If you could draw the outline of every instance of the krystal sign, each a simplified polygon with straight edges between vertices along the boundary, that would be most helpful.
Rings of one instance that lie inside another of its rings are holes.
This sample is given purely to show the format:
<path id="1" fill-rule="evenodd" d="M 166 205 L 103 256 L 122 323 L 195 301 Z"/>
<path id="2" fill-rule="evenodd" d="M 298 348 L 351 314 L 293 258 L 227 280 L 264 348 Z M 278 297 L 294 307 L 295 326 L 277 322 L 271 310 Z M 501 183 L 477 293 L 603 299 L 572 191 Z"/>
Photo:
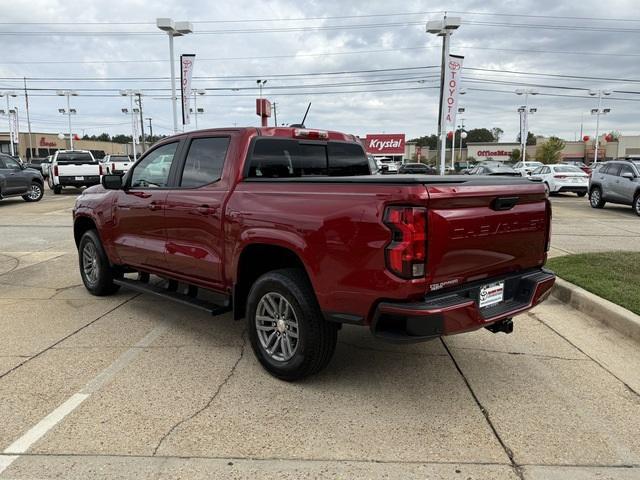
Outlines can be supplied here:
<path id="1" fill-rule="evenodd" d="M 365 142 L 366 152 L 374 155 L 404 155 L 405 149 L 405 134 L 367 134 Z"/>

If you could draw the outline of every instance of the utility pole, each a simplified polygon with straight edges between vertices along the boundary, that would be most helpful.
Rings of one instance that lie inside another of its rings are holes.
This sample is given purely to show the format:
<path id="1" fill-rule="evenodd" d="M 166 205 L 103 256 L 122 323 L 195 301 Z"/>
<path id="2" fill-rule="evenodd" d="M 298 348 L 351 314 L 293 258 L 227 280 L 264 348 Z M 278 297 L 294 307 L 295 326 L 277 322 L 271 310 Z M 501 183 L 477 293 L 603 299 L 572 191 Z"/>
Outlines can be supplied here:
<path id="1" fill-rule="evenodd" d="M 136 100 L 139 106 L 140 123 L 141 129 L 141 133 L 142 151 L 144 152 L 146 149 L 146 143 L 144 127 L 143 116 L 142 96 L 141 92 L 136 92 L 137 99 Z"/>
<path id="2" fill-rule="evenodd" d="M 277 104 L 275 101 L 272 106 L 273 107 L 274 117 L 274 124 L 276 128 L 278 126 L 277 119 Z"/>
<path id="3" fill-rule="evenodd" d="M 7 91 L 3 92 L 0 92 L 0 96 L 5 96 L 6 98 L 7 108 L 6 112 L 9 124 L 9 136 L 10 150 L 11 156 L 14 156 L 15 152 L 14 150 L 13 135 L 12 136 L 13 128 L 13 123 L 11 118 L 10 109 L 10 97 L 17 97 L 16 93 L 12 91 Z"/>
<path id="4" fill-rule="evenodd" d="M 33 149 L 32 136 L 30 119 L 29 106 L 28 92 L 27 88 L 26 77 L 23 77 L 24 82 L 25 102 L 27 121 L 28 130 L 29 144 L 29 155 L 27 155 L 28 160 L 29 159 L 33 158 Z"/>
<path id="5" fill-rule="evenodd" d="M 150 117 L 145 118 L 147 119 L 149 123 L 149 127 L 151 142 L 153 141 L 153 137 L 152 122 L 152 118 Z"/>

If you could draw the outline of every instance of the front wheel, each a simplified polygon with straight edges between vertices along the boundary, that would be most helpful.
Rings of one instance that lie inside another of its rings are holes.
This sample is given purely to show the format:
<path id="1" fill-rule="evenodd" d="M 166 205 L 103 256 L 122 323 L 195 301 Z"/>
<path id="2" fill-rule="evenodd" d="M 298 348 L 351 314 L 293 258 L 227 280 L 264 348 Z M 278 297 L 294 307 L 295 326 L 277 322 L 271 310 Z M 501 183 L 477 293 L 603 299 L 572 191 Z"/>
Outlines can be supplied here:
<path id="1" fill-rule="evenodd" d="M 592 208 L 596 208 L 599 209 L 603 208 L 606 202 L 602 199 L 602 190 L 598 187 L 594 187 L 591 191 L 589 197 L 590 204 Z"/>
<path id="2" fill-rule="evenodd" d="M 264 274 L 252 286 L 247 303 L 247 323 L 249 336 L 254 353 L 264 368 L 275 377 L 288 381 L 298 380 L 318 372 L 324 368 L 332 358 L 337 341 L 337 325 L 326 321 L 321 312 L 311 286 L 305 274 L 297 269 L 281 269 Z"/>
<path id="3" fill-rule="evenodd" d="M 585 191 L 581 191 L 583 192 L 576 192 L 578 197 L 585 197 L 587 192 Z"/>
<path id="4" fill-rule="evenodd" d="M 23 199 L 28 202 L 35 202 L 39 201 L 43 198 L 44 192 L 43 185 L 38 182 L 33 182 L 30 188 L 28 193 L 22 196 Z"/>
<path id="5" fill-rule="evenodd" d="M 635 213 L 639 216 L 640 216 L 640 193 L 638 193 L 635 197 L 633 203 L 633 208 Z"/>
<path id="6" fill-rule="evenodd" d="M 92 294 L 98 296 L 104 296 L 113 294 L 119 290 L 119 285 L 116 285 L 113 281 L 117 274 L 114 268 L 111 266 L 97 233 L 95 230 L 89 230 L 82 235 L 78 248 L 80 273 L 86 289 Z"/>

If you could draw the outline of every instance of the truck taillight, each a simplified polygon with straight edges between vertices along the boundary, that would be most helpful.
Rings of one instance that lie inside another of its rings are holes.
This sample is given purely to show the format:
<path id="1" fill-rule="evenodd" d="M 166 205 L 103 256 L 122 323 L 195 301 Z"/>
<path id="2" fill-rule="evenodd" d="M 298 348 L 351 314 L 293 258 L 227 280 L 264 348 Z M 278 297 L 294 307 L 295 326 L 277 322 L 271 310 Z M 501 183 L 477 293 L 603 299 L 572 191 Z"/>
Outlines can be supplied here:
<path id="1" fill-rule="evenodd" d="M 58 165 L 54 165 L 53 170 L 53 176 L 58 176 Z"/>
<path id="2" fill-rule="evenodd" d="M 545 248 L 545 252 L 548 252 L 550 249 L 551 236 L 552 220 L 552 212 L 551 203 L 548 197 L 545 201 L 546 205 L 546 229 Z"/>
<path id="3" fill-rule="evenodd" d="M 293 133 L 294 138 L 312 139 L 321 140 L 325 140 L 329 138 L 328 132 L 323 130 L 299 129 L 295 129 Z"/>
<path id="4" fill-rule="evenodd" d="M 111 168 L 111 172 L 115 172 L 116 170 L 116 164 L 114 163 L 112 163 Z"/>
<path id="5" fill-rule="evenodd" d="M 386 248 L 385 254 L 388 269 L 395 274 L 403 278 L 415 278 L 424 277 L 425 273 L 426 253 L 426 208 L 417 207 L 392 206 L 385 209 L 384 224 L 390 228 L 392 234 L 391 241 Z"/>

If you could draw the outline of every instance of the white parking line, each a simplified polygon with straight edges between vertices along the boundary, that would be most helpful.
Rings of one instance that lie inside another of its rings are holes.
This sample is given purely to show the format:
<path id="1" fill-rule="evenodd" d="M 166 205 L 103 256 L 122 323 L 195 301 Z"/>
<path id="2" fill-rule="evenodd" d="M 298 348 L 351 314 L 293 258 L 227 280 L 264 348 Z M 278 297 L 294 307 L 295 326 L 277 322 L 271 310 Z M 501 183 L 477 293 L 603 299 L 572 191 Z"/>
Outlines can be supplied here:
<path id="1" fill-rule="evenodd" d="M 0 456 L 0 475 L 5 470 L 34 444 L 44 436 L 89 397 L 109 381 L 121 370 L 131 363 L 139 354 L 142 348 L 147 347 L 169 328 L 165 325 L 159 325 L 150 332 L 132 347 L 119 356 L 116 360 L 91 380 L 78 392 L 74 394 L 6 448 Z"/>

